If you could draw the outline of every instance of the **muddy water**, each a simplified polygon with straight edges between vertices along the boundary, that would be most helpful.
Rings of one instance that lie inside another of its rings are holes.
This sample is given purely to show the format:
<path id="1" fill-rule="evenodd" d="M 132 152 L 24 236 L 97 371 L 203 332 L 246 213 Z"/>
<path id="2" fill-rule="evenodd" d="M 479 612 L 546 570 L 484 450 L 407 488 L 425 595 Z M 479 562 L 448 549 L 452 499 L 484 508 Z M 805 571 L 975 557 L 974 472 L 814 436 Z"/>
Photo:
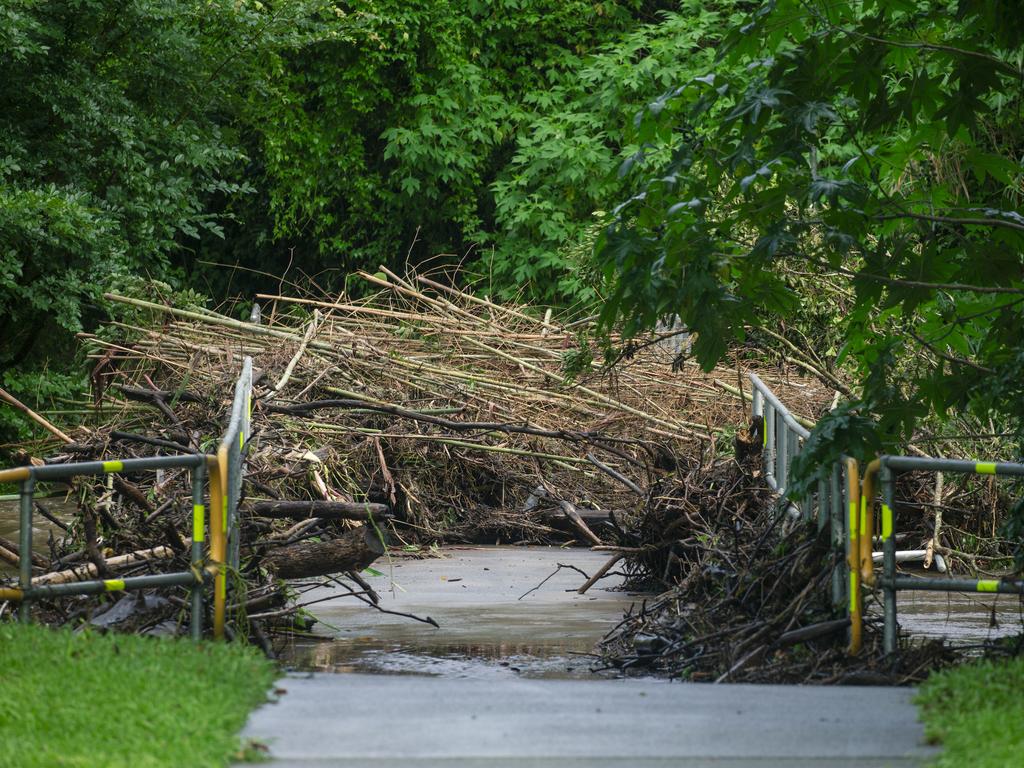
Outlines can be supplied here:
<path id="1" fill-rule="evenodd" d="M 56 540 L 63 536 L 63 531 L 36 512 L 33 516 L 33 550 L 44 555 L 49 556 L 48 539 L 51 531 Z M 15 542 L 19 542 L 19 505 L 17 501 L 0 501 L 0 535 Z M 73 512 L 74 506 L 64 502 L 62 497 L 41 500 L 47 510 L 60 520 L 67 520 Z M 16 574 L 16 569 L 0 559 L 0 575 L 5 576 Z"/>
<path id="2" fill-rule="evenodd" d="M 590 575 L 607 560 L 607 553 L 540 547 L 476 547 L 443 549 L 438 558 L 420 560 L 402 559 L 375 565 L 385 575 L 368 579 L 381 596 L 381 607 L 434 619 L 440 627 L 374 611 L 348 596 L 309 607 L 319 621 L 315 638 L 293 641 L 284 652 L 286 662 L 305 670 L 426 675 L 481 679 L 590 677 L 596 660 L 590 656 L 596 642 L 620 620 L 624 611 L 647 596 L 621 591 L 619 575 L 602 580 L 583 596 L 575 592 L 585 579 L 580 573 L 557 564 L 571 565 Z M 331 595 L 329 590 L 317 589 L 302 596 L 302 602 Z"/>
<path id="3" fill-rule="evenodd" d="M 1024 606 L 1018 596 L 993 594 L 984 596 L 966 593 L 912 592 L 898 592 L 897 606 L 898 620 L 901 630 L 915 637 L 934 639 L 945 638 L 950 644 L 960 646 L 975 645 L 1021 633 L 1024 629 Z"/>

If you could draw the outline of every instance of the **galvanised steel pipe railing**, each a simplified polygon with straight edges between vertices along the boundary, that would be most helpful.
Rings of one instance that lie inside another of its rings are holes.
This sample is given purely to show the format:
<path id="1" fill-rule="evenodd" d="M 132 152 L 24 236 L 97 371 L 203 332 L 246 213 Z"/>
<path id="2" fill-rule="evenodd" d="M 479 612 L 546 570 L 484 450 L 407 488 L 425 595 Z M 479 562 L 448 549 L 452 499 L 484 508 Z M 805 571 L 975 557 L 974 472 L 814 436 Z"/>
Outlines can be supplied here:
<path id="1" fill-rule="evenodd" d="M 803 519 L 810 520 L 817 510 L 818 529 L 830 528 L 830 536 L 837 563 L 833 571 L 831 587 L 832 603 L 838 609 L 847 604 L 851 620 L 851 652 L 860 648 L 860 612 L 859 579 L 847 576 L 850 551 L 857 551 L 857 539 L 847 537 L 847 531 L 852 530 L 855 537 L 856 528 L 850 529 L 844 524 L 844 501 L 854 489 L 859 490 L 858 462 L 848 459 L 834 465 L 828 474 L 819 481 L 816 491 L 803 500 L 799 512 Z M 813 423 L 795 416 L 755 373 L 748 376 L 752 386 L 752 416 L 762 418 L 764 473 L 769 486 L 784 497 L 789 487 L 792 462 L 810 433 Z"/>
<path id="2" fill-rule="evenodd" d="M 0 587 L 0 600 L 20 601 L 19 618 L 24 623 L 30 622 L 32 602 L 40 599 L 72 595 L 83 595 L 176 585 L 191 586 L 191 634 L 196 641 L 202 636 L 203 584 L 210 572 L 204 566 L 202 551 L 203 533 L 205 526 L 205 508 L 202 491 L 207 462 L 207 456 L 194 454 L 25 467 L 0 471 L 0 482 L 20 482 L 19 585 L 16 589 Z M 159 470 L 170 468 L 186 468 L 190 470 L 193 507 L 193 531 L 191 555 L 191 567 L 189 571 L 112 579 L 90 580 L 58 584 L 32 584 L 31 559 L 35 485 L 39 481 L 71 479 L 76 476 Z"/>
<path id="3" fill-rule="evenodd" d="M 238 508 L 241 496 L 244 470 L 244 461 L 251 432 L 253 370 L 251 357 L 244 357 L 241 375 L 236 383 L 229 422 L 218 447 L 216 463 L 217 485 L 220 492 L 220 502 L 216 507 L 219 513 L 219 520 L 211 526 L 219 530 L 215 557 L 218 567 L 214 590 L 214 638 L 223 637 L 224 628 L 227 585 L 227 565 L 234 571 L 238 571 L 240 549 L 238 517 Z M 239 594 L 239 602 L 244 598 Z"/>
<path id="4" fill-rule="evenodd" d="M 235 388 L 230 419 L 215 456 L 197 454 L 24 467 L 0 471 L 0 482 L 20 483 L 20 533 L 19 584 L 17 588 L 0 588 L 0 600 L 20 601 L 19 617 L 22 622 L 30 621 L 31 602 L 45 598 L 179 585 L 191 587 L 191 635 L 196 640 L 201 638 L 204 603 L 203 586 L 211 578 L 214 583 L 213 636 L 218 639 L 224 637 L 227 565 L 237 570 L 239 562 L 238 510 L 244 470 L 244 458 L 251 429 L 252 403 L 252 359 L 246 356 Z M 112 579 L 80 581 L 62 584 L 32 584 L 31 570 L 33 495 L 37 481 L 68 479 L 77 476 L 181 468 L 190 468 L 192 477 L 193 525 L 190 571 Z M 203 557 L 206 527 L 206 517 L 202 491 L 204 479 L 208 473 L 210 496 L 209 547 L 208 562 Z"/>
<path id="5" fill-rule="evenodd" d="M 799 450 L 799 441 L 807 439 L 810 433 L 807 427 L 799 421 L 756 374 L 750 373 L 748 377 L 753 387 L 752 415 L 763 419 L 763 442 L 765 449 L 765 466 L 766 478 L 770 486 L 782 495 L 786 492 L 790 460 Z"/>
<path id="6" fill-rule="evenodd" d="M 923 471 L 968 474 L 1024 477 L 1024 464 L 1005 462 L 969 461 L 886 455 L 877 460 L 883 502 L 881 528 L 883 547 L 883 575 L 880 581 L 884 598 L 884 621 L 883 644 L 886 653 L 896 652 L 898 643 L 897 604 L 897 592 L 901 590 L 913 590 L 1024 594 L 1024 581 L 1008 579 L 922 579 L 896 575 L 896 547 L 894 533 L 895 486 L 897 473 L 909 471 Z M 867 500 L 868 507 L 873 501 Z"/>

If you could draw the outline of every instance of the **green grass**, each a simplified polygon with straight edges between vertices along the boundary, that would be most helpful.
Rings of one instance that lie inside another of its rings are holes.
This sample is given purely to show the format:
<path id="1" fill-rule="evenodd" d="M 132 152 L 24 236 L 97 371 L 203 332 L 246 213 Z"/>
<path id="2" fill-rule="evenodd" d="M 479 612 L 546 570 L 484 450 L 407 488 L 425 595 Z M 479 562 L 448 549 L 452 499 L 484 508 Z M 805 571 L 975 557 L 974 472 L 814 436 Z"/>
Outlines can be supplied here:
<path id="1" fill-rule="evenodd" d="M 250 710 L 267 699 L 267 692 L 276 674 L 274 666 L 250 647 L 120 635 L 76 634 L 35 626 L 0 624 L 0 766 L 6 768 L 93 766 L 136 768 L 222 766 L 241 756 L 238 734 Z"/>
<path id="2" fill-rule="evenodd" d="M 969 766 L 973 768 L 1015 768 L 1024 764 L 1024 657 L 1006 661 L 996 662 L 986 661 L 969 664 L 932 674 L 922 686 L 917 701 L 929 740 L 945 747 L 934 765 L 940 768 Z"/>

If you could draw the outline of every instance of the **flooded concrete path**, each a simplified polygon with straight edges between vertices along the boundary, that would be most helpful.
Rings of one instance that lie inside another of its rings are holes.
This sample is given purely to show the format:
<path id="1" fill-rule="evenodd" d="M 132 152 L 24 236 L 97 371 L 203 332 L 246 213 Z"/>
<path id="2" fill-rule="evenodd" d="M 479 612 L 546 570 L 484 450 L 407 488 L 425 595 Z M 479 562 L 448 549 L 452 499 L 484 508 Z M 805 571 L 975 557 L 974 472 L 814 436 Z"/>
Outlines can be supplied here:
<path id="1" fill-rule="evenodd" d="M 438 556 L 422 559 L 399 558 L 374 564 L 385 575 L 366 578 L 381 596 L 381 608 L 433 618 L 438 628 L 400 616 L 379 613 L 337 590 L 318 588 L 302 595 L 301 602 L 339 595 L 338 599 L 310 607 L 320 623 L 313 638 L 295 640 L 285 651 L 283 662 L 298 669 L 312 671 L 398 673 L 480 679 L 511 677 L 591 677 L 593 647 L 633 603 L 639 604 L 647 595 L 621 591 L 622 576 L 604 578 L 582 596 L 575 591 L 594 572 L 609 558 L 606 553 L 543 547 L 448 547 Z"/>
<path id="2" fill-rule="evenodd" d="M 604 553 L 550 548 L 447 548 L 438 559 L 377 563 L 384 576 L 368 579 L 382 595 L 382 607 L 432 617 L 440 628 L 378 613 L 345 597 L 310 607 L 322 622 L 319 639 L 297 642 L 289 651 L 289 661 L 306 671 L 294 672 L 276 684 L 285 693 L 253 714 L 242 736 L 269 745 L 273 768 L 328 766 L 371 768 L 517 768 L 647 766 L 694 768 L 906 767 L 919 765 L 935 751 L 924 746 L 910 689 L 887 688 L 721 685 L 674 683 L 651 679 L 601 679 L 589 673 L 592 645 L 616 623 L 629 604 L 644 597 L 612 590 L 618 579 L 602 581 L 583 597 L 574 593 L 585 577 L 566 567 L 531 592 L 562 563 L 590 574 L 606 560 Z M 330 594 L 319 589 L 302 596 L 304 601 Z"/>

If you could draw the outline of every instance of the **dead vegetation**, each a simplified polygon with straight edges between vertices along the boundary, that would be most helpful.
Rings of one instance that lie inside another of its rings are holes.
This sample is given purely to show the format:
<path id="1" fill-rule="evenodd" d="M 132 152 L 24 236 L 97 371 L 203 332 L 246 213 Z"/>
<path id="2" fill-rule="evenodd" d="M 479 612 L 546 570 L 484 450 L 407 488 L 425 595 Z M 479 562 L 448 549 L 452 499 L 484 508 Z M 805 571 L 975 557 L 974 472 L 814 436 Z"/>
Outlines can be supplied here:
<path id="1" fill-rule="evenodd" d="M 656 516 L 668 508 L 690 509 L 693 495 L 724 492 L 691 469 L 731 450 L 736 425 L 744 423 L 747 405 L 733 393 L 744 385 L 740 367 L 705 374 L 689 362 L 671 365 L 682 347 L 674 335 L 635 348 L 610 371 L 592 360 L 600 355 L 588 342 L 588 321 L 565 324 L 530 308 L 498 305 L 420 276 L 361 275 L 381 290 L 366 301 L 260 296 L 260 320 L 252 323 L 204 309 L 108 295 L 127 310 L 121 318 L 83 340 L 93 361 L 93 396 L 101 417 L 96 427 L 78 427 L 48 462 L 212 450 L 228 413 L 231 390 L 244 356 L 254 357 L 256 387 L 242 506 L 242 562 L 236 592 L 245 584 L 249 619 L 292 621 L 273 574 L 303 575 L 284 566 L 281 547 L 307 547 L 362 535 L 365 504 L 377 505 L 375 521 L 394 547 L 410 550 L 436 541 L 519 542 L 574 539 L 579 544 L 624 547 L 637 536 L 655 536 Z M 179 568 L 186 562 L 191 508 L 185 476 L 171 471 L 155 476 L 80 480 L 69 492 L 79 507 L 64 542 L 55 541 L 46 571 L 85 563 L 100 573 Z M 762 378 L 806 416 L 813 417 L 831 400 L 831 391 L 782 371 L 758 370 Z M 757 529 L 767 496 L 754 494 L 739 511 L 718 510 Z M 93 600 L 55 608 L 68 621 L 96 608 Z M 678 576 L 679 552 L 669 547 L 660 577 Z M 689 511 L 671 536 L 699 536 Z M 144 563 L 129 558 L 122 567 L 115 557 L 146 551 Z M 367 599 L 367 591 L 350 577 L 351 591 Z M 239 612 L 235 631 L 250 629 Z M 643 557 L 663 557 L 649 549 Z"/>

